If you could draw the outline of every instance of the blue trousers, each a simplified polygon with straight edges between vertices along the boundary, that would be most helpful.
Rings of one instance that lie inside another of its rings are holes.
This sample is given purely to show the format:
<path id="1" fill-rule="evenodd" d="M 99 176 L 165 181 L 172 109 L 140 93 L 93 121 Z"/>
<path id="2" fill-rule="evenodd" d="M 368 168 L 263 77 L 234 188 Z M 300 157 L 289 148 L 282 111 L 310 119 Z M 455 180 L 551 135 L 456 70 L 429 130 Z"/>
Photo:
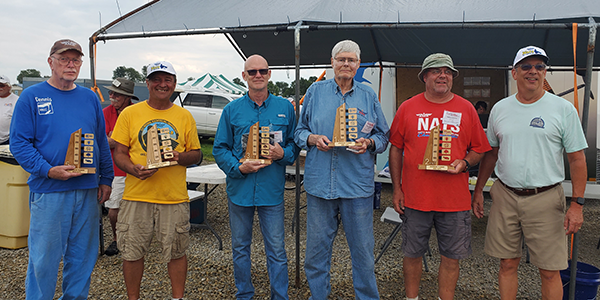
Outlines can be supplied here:
<path id="1" fill-rule="evenodd" d="M 63 295 L 59 298 L 64 300 L 79 299 L 87 299 L 90 285 L 90 277 L 98 256 L 99 240 L 99 206 L 97 198 L 97 189 L 87 189 L 62 192 L 46 193 L 30 193 L 29 203 L 30 211 L 30 226 L 28 239 L 29 253 L 29 260 L 26 281 L 26 300 L 46 300 L 53 299 L 56 287 L 59 264 L 63 259 L 63 282 L 62 287 Z"/>
<path id="2" fill-rule="evenodd" d="M 284 299 L 289 299 L 288 294 L 288 288 L 289 284 L 287 260 L 284 241 L 284 203 L 273 206 L 256 206 L 246 207 L 235 205 L 228 199 L 231 234 L 235 284 L 237 289 L 236 299 L 252 299 L 254 295 L 254 289 L 251 276 L 251 253 L 252 231 L 255 209 L 258 213 L 260 226 L 263 237 L 267 262 L 267 268 L 270 281 L 271 291 L 271 299 L 275 300 Z"/>
<path id="3" fill-rule="evenodd" d="M 333 242 L 339 226 L 338 213 L 341 217 L 350 252 L 352 264 L 352 275 L 355 294 L 355 299 L 379 299 L 374 267 L 373 202 L 373 197 L 359 198 L 341 198 L 329 200 L 307 194 L 307 233 L 305 267 L 305 272 L 311 293 L 311 300 L 325 300 L 331 292 L 330 273 Z"/>

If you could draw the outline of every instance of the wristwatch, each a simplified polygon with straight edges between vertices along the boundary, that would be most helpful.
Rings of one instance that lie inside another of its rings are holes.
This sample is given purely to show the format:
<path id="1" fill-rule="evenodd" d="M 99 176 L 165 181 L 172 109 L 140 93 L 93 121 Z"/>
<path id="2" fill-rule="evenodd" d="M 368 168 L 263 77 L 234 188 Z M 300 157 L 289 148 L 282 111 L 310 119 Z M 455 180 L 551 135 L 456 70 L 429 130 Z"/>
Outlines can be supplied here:
<path id="1" fill-rule="evenodd" d="M 572 201 L 583 206 L 585 202 L 585 198 L 581 197 L 577 197 L 573 199 L 572 197 Z"/>
<path id="2" fill-rule="evenodd" d="M 468 172 L 468 171 L 470 168 L 470 163 L 465 159 L 462 160 L 465 162 L 466 166 L 463 172 Z"/>
<path id="3" fill-rule="evenodd" d="M 368 147 L 368 150 L 373 151 L 377 150 L 376 149 L 376 147 L 373 139 L 369 139 L 370 141 L 370 143 Z"/>

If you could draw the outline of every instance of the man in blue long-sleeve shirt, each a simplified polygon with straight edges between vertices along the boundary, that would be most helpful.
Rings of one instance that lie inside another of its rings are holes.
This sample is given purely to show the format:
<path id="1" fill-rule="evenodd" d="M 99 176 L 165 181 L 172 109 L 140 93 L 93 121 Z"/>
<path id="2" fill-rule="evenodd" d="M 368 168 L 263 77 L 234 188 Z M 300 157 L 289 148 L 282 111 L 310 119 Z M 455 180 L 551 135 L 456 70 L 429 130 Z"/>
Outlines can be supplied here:
<path id="1" fill-rule="evenodd" d="M 335 74 L 335 78 L 315 83 L 307 90 L 297 129 L 295 133 L 295 141 L 298 146 L 308 150 L 305 164 L 304 185 L 307 192 L 307 233 L 305 271 L 313 299 L 324 300 L 331 293 L 330 272 L 332 245 L 338 229 L 338 213 L 344 226 L 352 260 L 352 274 L 356 299 L 379 299 L 374 270 L 373 202 L 374 186 L 374 154 L 383 152 L 387 147 L 389 129 L 376 94 L 372 89 L 353 80 L 360 65 L 360 48 L 354 41 L 346 40 L 336 44 L 332 51 L 331 63 Z M 362 146 L 338 147 L 329 147 L 334 129 L 337 108 L 345 103 L 347 108 L 357 108 L 357 141 Z"/>
<path id="2" fill-rule="evenodd" d="M 15 107 L 11 124 L 10 150 L 21 166 L 32 175 L 28 179 L 30 198 L 29 260 L 26 281 L 26 299 L 52 299 L 55 292 L 59 263 L 63 259 L 63 299 L 87 299 L 91 274 L 97 258 L 99 245 L 99 205 L 110 197 L 113 175 L 112 159 L 105 132 L 105 124 L 101 105 L 96 95 L 89 89 L 74 84 L 81 68 L 83 54 L 81 46 L 72 40 L 64 39 L 54 43 L 47 60 L 53 74 L 48 80 L 30 87 L 23 91 Z M 93 147 L 92 164 L 85 165 L 86 158 L 82 167 L 96 167 L 96 174 L 84 174 L 73 172 L 74 166 L 64 165 L 71 134 L 79 129 L 88 136 L 93 133 L 93 139 L 86 141 L 85 148 Z"/>
<path id="3" fill-rule="evenodd" d="M 268 271 L 271 287 L 271 299 L 288 299 L 288 275 L 287 260 L 284 244 L 284 200 L 285 166 L 294 163 L 300 149 L 294 144 L 293 137 L 296 123 L 293 105 L 288 101 L 269 93 L 267 86 L 271 74 L 267 62 L 262 56 L 254 55 L 249 57 L 245 63 L 242 77 L 248 84 L 249 90 L 245 96 L 229 103 L 222 112 L 213 146 L 213 154 L 218 166 L 227 174 L 227 188 L 235 282 L 237 290 L 236 299 L 252 299 L 254 294 L 251 276 L 251 267 L 250 248 L 252 240 L 252 227 L 255 211 L 257 211 L 264 240 Z M 245 150 L 242 144 L 242 136 L 249 133 L 251 126 L 259 121 L 259 127 L 269 127 L 269 132 L 274 134 L 274 145 L 270 145 L 269 155 L 263 157 L 273 162 L 269 165 L 256 161 L 247 160 L 240 164 L 240 159 L 244 158 Z"/>

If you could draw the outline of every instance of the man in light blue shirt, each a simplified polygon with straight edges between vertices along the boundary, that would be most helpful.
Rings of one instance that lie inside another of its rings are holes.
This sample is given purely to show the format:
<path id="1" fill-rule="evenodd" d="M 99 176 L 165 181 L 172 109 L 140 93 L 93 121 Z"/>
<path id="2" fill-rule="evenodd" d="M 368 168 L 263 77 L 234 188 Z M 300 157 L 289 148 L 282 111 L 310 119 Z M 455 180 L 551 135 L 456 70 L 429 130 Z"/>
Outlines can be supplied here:
<path id="1" fill-rule="evenodd" d="M 374 170 L 375 154 L 383 152 L 387 147 L 389 129 L 376 94 L 372 89 L 353 80 L 360 63 L 360 48 L 354 41 L 346 40 L 338 43 L 333 47 L 331 62 L 336 78 L 314 83 L 307 91 L 303 107 L 294 139 L 298 146 L 307 150 L 304 179 L 304 185 L 307 192 L 307 233 L 305 271 L 313 299 L 326 299 L 331 292 L 330 277 L 332 246 L 339 225 L 338 214 L 343 224 L 352 259 L 352 274 L 356 299 L 379 299 L 374 270 L 373 202 L 374 186 Z M 358 137 L 355 141 L 362 144 L 360 146 L 338 147 L 329 147 L 334 129 L 337 108 L 345 103 L 347 108 L 356 108 Z"/>
<path id="2" fill-rule="evenodd" d="M 269 93 L 267 86 L 271 73 L 266 60 L 261 55 L 254 55 L 249 57 L 245 63 L 242 77 L 248 84 L 249 90 L 245 96 L 229 103 L 222 112 L 213 146 L 213 155 L 219 167 L 227 176 L 227 188 L 235 282 L 237 290 L 236 299 L 252 299 L 254 295 L 251 274 L 251 257 L 252 227 L 255 211 L 257 211 L 264 240 L 268 271 L 271 287 L 271 299 L 288 299 L 288 275 L 287 260 L 284 244 L 284 201 L 285 167 L 294 163 L 300 149 L 294 144 L 293 136 L 296 125 L 294 107 L 289 101 Z M 270 152 L 264 159 L 271 159 L 272 163 L 268 165 L 258 161 L 250 161 L 238 162 L 245 156 L 245 150 L 242 144 L 242 136 L 249 133 L 251 126 L 258 122 L 260 127 L 268 126 L 274 137 L 274 145 L 270 145 Z"/>

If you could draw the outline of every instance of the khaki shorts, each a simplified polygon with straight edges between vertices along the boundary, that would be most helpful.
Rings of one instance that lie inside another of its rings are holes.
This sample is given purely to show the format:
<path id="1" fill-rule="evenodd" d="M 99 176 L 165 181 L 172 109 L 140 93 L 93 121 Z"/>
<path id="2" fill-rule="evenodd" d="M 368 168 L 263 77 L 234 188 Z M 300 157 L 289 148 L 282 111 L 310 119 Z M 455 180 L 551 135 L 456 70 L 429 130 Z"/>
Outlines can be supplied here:
<path id="1" fill-rule="evenodd" d="M 119 209 L 121 200 L 124 192 L 125 184 L 125 180 L 126 176 L 115 176 L 113 180 L 112 187 L 112 189 L 110 197 L 104 204 L 106 208 L 113 209 Z"/>
<path id="2" fill-rule="evenodd" d="M 568 267 L 567 237 L 564 228 L 564 220 L 566 208 L 566 200 L 562 186 L 558 185 L 554 188 L 532 196 L 517 196 L 497 180 L 489 192 L 493 200 L 488 220 L 484 250 L 488 255 L 503 259 L 517 258 L 522 256 L 523 239 L 529 250 L 532 264 L 544 270 L 562 270 Z"/>
<path id="3" fill-rule="evenodd" d="M 130 261 L 135 261 L 144 257 L 150 246 L 153 234 L 162 245 L 162 256 L 163 262 L 168 262 L 173 259 L 177 259 L 184 256 L 189 245 L 190 215 L 188 202 L 177 204 L 158 204 L 134 201 L 122 200 L 116 227 L 117 233 L 117 243 L 121 252 L 123 260 Z"/>

